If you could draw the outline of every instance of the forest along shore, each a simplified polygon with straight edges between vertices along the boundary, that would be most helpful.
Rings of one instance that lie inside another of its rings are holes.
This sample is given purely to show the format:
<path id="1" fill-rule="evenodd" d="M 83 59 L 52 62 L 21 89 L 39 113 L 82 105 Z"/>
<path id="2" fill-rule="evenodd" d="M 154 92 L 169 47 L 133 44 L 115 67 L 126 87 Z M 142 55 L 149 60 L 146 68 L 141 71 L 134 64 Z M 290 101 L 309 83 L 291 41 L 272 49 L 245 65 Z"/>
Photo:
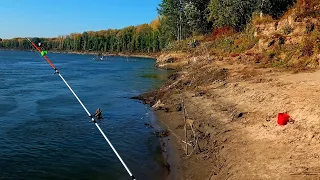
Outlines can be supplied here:
<path id="1" fill-rule="evenodd" d="M 104 52 L 94 51 L 59 51 L 51 50 L 53 51 L 49 51 L 49 53 L 67 54 L 71 54 L 88 55 L 95 55 L 95 56 L 99 54 L 99 55 L 104 56 L 113 56 L 130 57 L 147 58 L 157 58 L 159 55 L 159 53 L 122 53 L 124 52 L 120 53 L 121 52 L 117 53 Z M 0 51 L 2 50 L 5 51 L 35 51 L 33 50 L 23 50 L 11 49 L 1 48 Z"/>
<path id="2" fill-rule="evenodd" d="M 99 54 L 99 55 L 106 56 L 112 56 L 129 57 L 147 58 L 157 58 L 159 55 L 159 53 L 105 53 L 107 52 L 102 53 L 97 51 L 98 52 L 93 51 L 89 52 L 90 51 L 49 51 L 49 53 L 69 54 L 89 55 L 95 55 L 95 56 Z M 1 52 L 1 50 L 10 51 L 20 51 L 16 49 L 0 49 Z M 25 50 L 20 50 L 23 51 L 27 51 Z M 29 51 L 33 51 L 35 50 L 31 50 Z"/>
<path id="3" fill-rule="evenodd" d="M 130 57 L 147 58 L 156 58 L 158 55 L 158 53 L 140 53 L 142 54 L 136 53 L 109 53 L 93 52 L 89 52 L 73 51 L 52 51 L 52 53 L 60 53 L 71 54 L 88 55 L 97 55 L 99 54 L 103 56 L 113 56 Z"/>
<path id="4" fill-rule="evenodd" d="M 165 124 L 179 152 L 180 164 L 178 168 L 182 174 L 182 179 L 203 180 L 224 179 L 228 178 L 235 179 L 320 179 L 320 168 L 318 159 L 320 155 L 318 143 L 320 139 L 319 128 L 319 121 L 320 115 L 318 94 L 320 85 L 320 71 L 296 74 L 276 68 L 264 68 L 253 65 L 234 62 L 231 63 L 220 57 L 211 56 L 209 61 L 197 56 L 198 61 L 194 63 L 185 63 L 191 59 L 180 59 L 180 67 L 175 74 L 171 75 L 165 85 L 159 89 L 142 95 L 137 98 L 150 105 L 156 110 L 161 122 Z M 277 121 L 277 114 L 283 112 L 288 113 L 294 121 L 284 126 L 278 126 Z M 184 123 L 186 119 L 187 127 L 188 154 L 186 152 Z M 158 65 L 164 62 L 158 59 Z"/>

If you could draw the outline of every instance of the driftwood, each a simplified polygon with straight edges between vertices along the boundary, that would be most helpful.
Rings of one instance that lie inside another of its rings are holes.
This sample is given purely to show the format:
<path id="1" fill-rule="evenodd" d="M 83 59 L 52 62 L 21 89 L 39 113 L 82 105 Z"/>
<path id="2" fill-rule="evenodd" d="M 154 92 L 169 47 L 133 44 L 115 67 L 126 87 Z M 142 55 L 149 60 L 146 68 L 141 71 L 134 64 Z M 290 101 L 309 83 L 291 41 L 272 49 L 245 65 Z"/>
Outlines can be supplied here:
<path id="1" fill-rule="evenodd" d="M 188 140 L 187 135 L 187 122 L 186 111 L 184 101 L 182 98 L 183 113 L 184 119 L 184 124 L 185 138 L 185 147 L 186 155 L 188 155 L 188 146 L 187 141 L 188 143 L 187 138 Z"/>
<path id="2" fill-rule="evenodd" d="M 181 99 L 182 103 L 184 120 L 184 126 L 185 136 L 185 140 L 181 142 L 185 143 L 185 147 L 184 147 L 186 155 L 190 157 L 198 146 L 198 138 L 195 131 L 193 127 L 194 127 L 194 120 L 188 118 L 187 109 L 186 111 L 185 103 L 183 99 Z M 188 127 L 189 125 L 191 129 L 193 134 L 193 140 L 189 142 L 188 139 L 187 125 Z M 188 147 L 189 146 L 193 147 L 193 148 L 189 154 Z"/>

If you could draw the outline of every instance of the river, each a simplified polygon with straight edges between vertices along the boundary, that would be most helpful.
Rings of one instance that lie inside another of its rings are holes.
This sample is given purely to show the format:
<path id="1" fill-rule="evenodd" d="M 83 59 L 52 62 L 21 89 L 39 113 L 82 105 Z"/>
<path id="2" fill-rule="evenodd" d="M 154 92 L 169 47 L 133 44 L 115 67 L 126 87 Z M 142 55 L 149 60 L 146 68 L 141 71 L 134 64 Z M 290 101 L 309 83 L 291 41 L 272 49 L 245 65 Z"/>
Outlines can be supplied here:
<path id="1" fill-rule="evenodd" d="M 10 51 L 0 51 L 0 180 L 29 180 L 72 179 L 77 180 L 84 179 L 97 180 L 101 179 L 127 180 L 131 179 L 107 143 L 93 124 L 89 122 L 88 116 L 63 82 L 43 59 L 34 52 Z M 106 57 L 103 61 L 96 61 L 92 55 L 61 54 L 52 53 L 48 56 L 81 99 L 90 112 L 94 114 L 95 110 L 100 107 L 103 113 L 104 118 L 99 124 L 130 169 L 137 179 L 145 179 L 160 180 L 164 179 L 165 169 L 161 162 L 161 152 L 159 142 L 152 129 L 144 127 L 144 123 L 154 122 L 156 118 L 150 109 L 138 101 L 129 98 L 160 86 L 164 81 L 167 71 L 156 69 L 153 65 L 156 61 L 146 58 Z"/>

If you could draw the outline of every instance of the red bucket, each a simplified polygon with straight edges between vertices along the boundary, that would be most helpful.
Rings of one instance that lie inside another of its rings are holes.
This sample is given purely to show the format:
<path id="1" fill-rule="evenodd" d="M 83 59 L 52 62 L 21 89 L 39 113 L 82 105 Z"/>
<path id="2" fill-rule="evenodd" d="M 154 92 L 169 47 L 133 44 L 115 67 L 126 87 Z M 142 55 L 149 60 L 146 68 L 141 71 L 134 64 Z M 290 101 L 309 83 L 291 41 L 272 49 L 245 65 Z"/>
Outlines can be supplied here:
<path id="1" fill-rule="evenodd" d="M 286 125 L 288 123 L 290 116 L 288 114 L 282 113 L 278 113 L 278 124 L 281 125 Z"/>

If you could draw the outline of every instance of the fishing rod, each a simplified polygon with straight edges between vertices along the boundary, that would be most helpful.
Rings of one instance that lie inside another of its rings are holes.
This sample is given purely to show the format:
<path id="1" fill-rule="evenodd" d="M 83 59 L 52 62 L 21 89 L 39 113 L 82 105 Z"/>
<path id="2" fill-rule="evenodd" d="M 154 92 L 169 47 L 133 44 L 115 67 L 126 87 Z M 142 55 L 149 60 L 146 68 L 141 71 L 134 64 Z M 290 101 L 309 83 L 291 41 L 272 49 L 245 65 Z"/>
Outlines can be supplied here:
<path id="1" fill-rule="evenodd" d="M 109 145 L 120 161 L 130 176 L 133 180 L 137 180 L 135 178 L 116 150 L 105 134 L 100 127 L 94 118 L 90 113 L 82 102 L 78 97 L 76 94 L 58 70 L 46 55 L 47 53 L 47 51 L 43 51 L 33 42 L 28 38 L 26 38 L 43 58 L 48 62 L 50 66 L 54 69 L 56 75 L 57 73 L 59 76 L 69 89 L 75 97 L 86 112 L 91 120 L 95 125 L 98 129 Z"/>

